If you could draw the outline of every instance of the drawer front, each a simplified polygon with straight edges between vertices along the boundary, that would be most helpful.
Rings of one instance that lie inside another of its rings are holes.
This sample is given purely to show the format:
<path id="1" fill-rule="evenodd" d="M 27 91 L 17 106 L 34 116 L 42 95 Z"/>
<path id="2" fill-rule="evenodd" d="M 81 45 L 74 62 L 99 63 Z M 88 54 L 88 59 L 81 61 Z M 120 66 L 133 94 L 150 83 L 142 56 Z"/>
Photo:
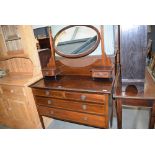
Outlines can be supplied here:
<path id="1" fill-rule="evenodd" d="M 42 70 L 43 76 L 55 76 L 55 72 L 52 70 Z"/>
<path id="2" fill-rule="evenodd" d="M 60 98 L 65 99 L 76 100 L 84 102 L 92 102 L 104 104 L 105 102 L 105 95 L 93 94 L 83 93 L 73 92 L 57 91 L 53 90 L 37 89 L 33 89 L 33 94 L 37 96 L 42 96 L 49 97 Z"/>
<path id="3" fill-rule="evenodd" d="M 63 98 L 65 97 L 65 92 L 63 91 L 56 91 L 52 90 L 38 89 L 31 89 L 33 90 L 33 94 L 37 96 L 43 96 L 50 97 Z"/>
<path id="4" fill-rule="evenodd" d="M 67 99 L 71 99 L 85 102 L 93 102 L 100 103 L 104 104 L 105 102 L 105 95 L 93 94 L 83 93 L 71 92 L 67 92 L 66 91 L 65 96 Z"/>
<path id="5" fill-rule="evenodd" d="M 106 119 L 104 116 L 100 116 L 88 114 L 75 112 L 64 110 L 51 108 L 40 106 L 38 106 L 38 110 L 40 115 L 51 117 L 58 119 L 60 119 L 68 121 L 81 123 L 87 125 L 99 127 L 104 128 L 106 127 L 105 123 L 105 119 Z"/>
<path id="6" fill-rule="evenodd" d="M 105 114 L 105 110 L 104 105 L 99 104 L 97 105 L 98 104 L 93 104 L 82 102 L 70 101 L 58 99 L 47 98 L 41 97 L 35 97 L 36 103 L 36 104 L 41 105 L 49 106 L 51 107 L 62 108 L 68 110 L 78 111 L 83 112 L 95 114 L 103 115 Z"/>
<path id="7" fill-rule="evenodd" d="M 12 96 L 20 95 L 21 96 L 25 96 L 24 92 L 24 88 L 22 87 L 13 86 L 1 85 L 1 91 L 3 95 Z"/>
<path id="8" fill-rule="evenodd" d="M 92 74 L 93 77 L 104 78 L 111 78 L 112 77 L 112 73 L 110 72 L 106 72 L 97 71 L 93 72 L 93 76 Z"/>

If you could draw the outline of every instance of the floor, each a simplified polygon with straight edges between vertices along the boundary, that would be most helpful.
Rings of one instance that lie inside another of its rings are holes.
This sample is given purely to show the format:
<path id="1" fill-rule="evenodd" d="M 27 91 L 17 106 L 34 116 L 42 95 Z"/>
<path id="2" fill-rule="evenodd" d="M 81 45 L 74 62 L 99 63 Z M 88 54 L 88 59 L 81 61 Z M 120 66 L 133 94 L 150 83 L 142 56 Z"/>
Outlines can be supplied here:
<path id="1" fill-rule="evenodd" d="M 123 128 L 126 129 L 146 129 L 148 128 L 149 120 L 149 113 L 150 109 L 143 108 L 139 108 L 123 107 Z M 80 125 L 72 123 L 56 120 L 54 120 L 52 124 L 49 125 L 48 129 L 95 129 L 95 128 L 82 125 Z M 113 119 L 113 124 L 112 129 L 116 129 L 117 127 L 117 123 L 115 115 Z M 1 125 L 0 124 L 0 129 L 8 129 L 8 127 Z"/>

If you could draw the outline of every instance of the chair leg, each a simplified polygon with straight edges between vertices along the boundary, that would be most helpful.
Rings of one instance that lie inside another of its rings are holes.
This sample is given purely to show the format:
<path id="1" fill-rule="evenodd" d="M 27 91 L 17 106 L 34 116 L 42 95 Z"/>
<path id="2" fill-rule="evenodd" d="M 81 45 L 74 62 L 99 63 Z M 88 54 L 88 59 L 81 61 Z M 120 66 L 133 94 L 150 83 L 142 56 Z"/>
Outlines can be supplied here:
<path id="1" fill-rule="evenodd" d="M 121 99 L 117 99 L 115 104 L 116 106 L 117 120 L 117 127 L 118 129 L 122 129 L 122 100 Z"/>
<path id="2" fill-rule="evenodd" d="M 155 124 L 155 103 L 154 103 L 151 110 L 150 116 L 149 129 L 153 129 Z"/>
<path id="3" fill-rule="evenodd" d="M 113 123 L 113 119 L 114 109 L 115 103 L 115 99 L 112 99 L 112 109 L 110 119 L 110 128 L 112 128 Z"/>

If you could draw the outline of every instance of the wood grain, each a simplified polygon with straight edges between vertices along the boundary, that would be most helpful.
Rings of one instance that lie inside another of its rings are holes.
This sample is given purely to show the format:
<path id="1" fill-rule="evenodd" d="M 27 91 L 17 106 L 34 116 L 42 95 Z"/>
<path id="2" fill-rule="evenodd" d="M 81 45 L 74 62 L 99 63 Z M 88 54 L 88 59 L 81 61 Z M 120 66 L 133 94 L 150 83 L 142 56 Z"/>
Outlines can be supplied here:
<path id="1" fill-rule="evenodd" d="M 125 83 L 132 83 L 132 84 L 137 86 L 137 90 L 140 86 L 138 85 L 141 85 L 141 87 L 144 87 L 145 71 L 145 64 L 147 48 L 147 26 L 145 25 L 138 25 L 132 26 L 129 28 L 124 25 L 121 25 L 120 28 L 120 46 L 121 60 L 121 64 L 122 82 Z"/>

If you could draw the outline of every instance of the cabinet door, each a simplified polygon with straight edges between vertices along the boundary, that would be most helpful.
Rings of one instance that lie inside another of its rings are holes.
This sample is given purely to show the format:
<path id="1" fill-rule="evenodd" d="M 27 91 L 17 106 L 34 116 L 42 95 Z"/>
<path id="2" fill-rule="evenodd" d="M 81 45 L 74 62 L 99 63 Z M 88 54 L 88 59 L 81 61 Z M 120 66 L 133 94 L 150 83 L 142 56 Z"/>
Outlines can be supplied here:
<path id="1" fill-rule="evenodd" d="M 8 105 L 6 101 L 0 96 L 0 119 L 9 117 L 8 110 Z"/>
<path id="2" fill-rule="evenodd" d="M 12 116 L 12 118 L 16 120 L 20 120 L 24 121 L 25 119 L 29 119 L 29 116 L 27 110 L 26 103 L 27 105 L 26 101 L 22 100 L 10 99 L 6 100 L 8 101 L 9 108 L 11 112 Z"/>

